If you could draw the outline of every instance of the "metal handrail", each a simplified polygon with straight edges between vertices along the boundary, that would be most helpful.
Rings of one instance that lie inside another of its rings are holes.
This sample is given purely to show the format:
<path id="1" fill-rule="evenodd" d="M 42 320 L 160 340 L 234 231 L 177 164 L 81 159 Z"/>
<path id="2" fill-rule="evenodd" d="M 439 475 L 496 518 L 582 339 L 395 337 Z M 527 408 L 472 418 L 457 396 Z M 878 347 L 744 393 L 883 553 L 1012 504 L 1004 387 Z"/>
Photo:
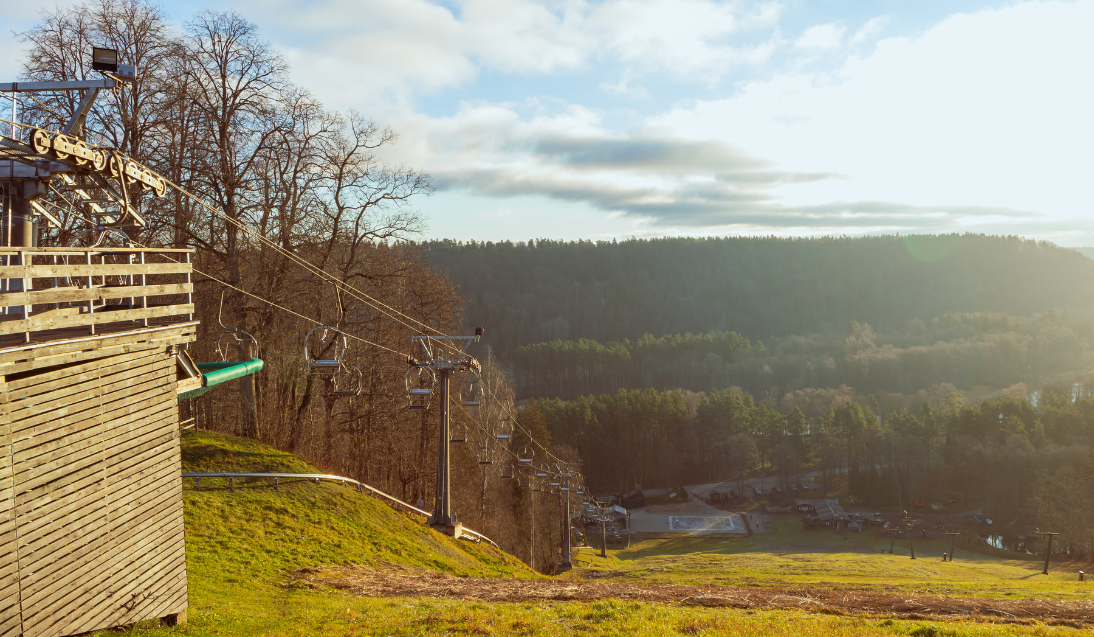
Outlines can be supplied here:
<path id="1" fill-rule="evenodd" d="M 182 472 L 182 478 L 194 478 L 196 486 L 200 487 L 200 479 L 209 478 L 273 478 L 276 486 L 278 478 L 297 479 L 305 479 L 317 481 L 323 480 L 341 483 L 343 485 L 352 484 L 360 490 L 366 490 L 375 495 L 420 516 L 429 517 L 430 513 L 404 502 L 397 498 L 368 485 L 347 477 L 327 474 L 275 473 L 251 473 L 217 472 L 208 473 Z M 497 549 L 502 550 L 496 543 L 484 535 L 464 527 L 463 533 L 485 541 Z"/>

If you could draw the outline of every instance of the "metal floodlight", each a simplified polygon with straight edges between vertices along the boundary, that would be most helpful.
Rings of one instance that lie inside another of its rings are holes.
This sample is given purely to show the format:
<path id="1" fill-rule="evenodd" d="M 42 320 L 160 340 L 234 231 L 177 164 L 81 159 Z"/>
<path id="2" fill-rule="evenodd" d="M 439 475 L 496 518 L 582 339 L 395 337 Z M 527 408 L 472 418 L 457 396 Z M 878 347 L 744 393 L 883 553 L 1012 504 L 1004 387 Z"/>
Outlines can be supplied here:
<path id="1" fill-rule="evenodd" d="M 112 49 L 93 47 L 91 70 L 113 73 L 118 73 L 118 50 Z"/>

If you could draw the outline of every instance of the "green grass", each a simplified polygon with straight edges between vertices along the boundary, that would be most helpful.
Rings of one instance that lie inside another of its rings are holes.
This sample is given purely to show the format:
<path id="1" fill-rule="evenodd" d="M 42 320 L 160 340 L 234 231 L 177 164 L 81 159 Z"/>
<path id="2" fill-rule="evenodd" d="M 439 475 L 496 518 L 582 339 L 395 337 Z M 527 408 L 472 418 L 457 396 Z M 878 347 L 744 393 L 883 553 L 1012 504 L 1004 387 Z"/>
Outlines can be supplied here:
<path id="1" fill-rule="evenodd" d="M 917 559 L 911 560 L 906 539 L 897 541 L 895 554 L 888 553 L 892 538 L 874 536 L 871 532 L 842 534 L 831 531 L 804 531 L 796 516 L 775 516 L 774 532 L 738 538 L 716 537 L 635 540 L 629 549 L 610 552 L 610 560 L 602 560 L 596 550 L 581 549 L 580 560 L 593 559 L 593 565 L 566 576 L 583 578 L 588 570 L 599 571 L 614 580 L 705 585 L 709 584 L 768 587 L 790 587 L 806 585 L 845 590 L 895 591 L 978 597 L 1034 596 L 1067 599 L 1091 599 L 1091 582 L 1077 582 L 1077 570 L 1090 567 L 1053 563 L 1048 576 L 1040 574 L 1044 563 L 1030 556 L 958 542 L 955 561 L 942 563 L 941 554 L 950 550 L 949 541 L 913 540 Z"/>
<path id="2" fill-rule="evenodd" d="M 268 481 L 237 482 L 234 492 L 228 492 L 226 480 L 207 480 L 201 491 L 185 489 L 184 498 L 189 568 L 230 584 L 241 579 L 277 577 L 294 568 L 344 564 L 419 566 L 455 575 L 535 577 L 534 573 L 514 558 L 486 545 L 448 538 L 425 527 L 420 517 L 399 513 L 377 499 L 357 494 L 353 489 L 330 483 L 282 481 L 279 492 L 272 489 Z M 322 473 L 294 457 L 250 441 L 203 433 L 185 435 L 183 471 L 291 472 Z"/>
<path id="3" fill-rule="evenodd" d="M 287 593 L 276 607 L 231 607 L 216 615 L 198 613 L 199 619 L 184 627 L 151 629 L 133 628 L 126 633 L 146 637 L 174 634 L 213 635 L 328 636 L 355 635 L 413 636 L 432 635 L 513 635 L 550 637 L 563 634 L 607 636 L 660 637 L 666 635 L 729 635 L 745 637 L 861 637 L 888 636 L 933 637 L 996 637 L 1014 635 L 1045 637 L 1077 637 L 1088 633 L 1074 628 L 973 623 L 906 621 L 784 611 L 714 609 L 608 600 L 584 603 L 486 603 L 451 600 L 388 598 L 352 598 L 322 593 Z M 269 613 L 264 617 L 241 620 L 242 612 Z"/>
<path id="4" fill-rule="evenodd" d="M 353 564 L 428 568 L 459 576 L 540 578 L 513 558 L 486 545 L 454 540 L 428 530 L 419 518 L 396 512 L 381 502 L 337 485 L 302 482 L 282 485 L 280 492 L 263 485 L 237 484 L 233 493 L 221 481 L 194 492 L 189 480 L 184 494 L 190 603 L 188 624 L 167 629 L 148 622 L 98 635 L 130 634 L 151 637 L 182 635 L 232 637 L 342 635 L 679 635 L 836 636 L 912 635 L 919 636 L 1080 635 L 1081 631 L 1058 627 L 903 621 L 784 611 L 742 610 L 606 600 L 594 602 L 490 603 L 443 599 L 361 598 L 291 580 L 298 568 Z M 723 545 L 719 540 L 704 540 L 691 546 L 707 553 L 682 555 L 673 552 L 688 548 L 658 541 L 641 542 L 628 551 L 610 551 L 607 560 L 584 548 L 579 559 L 592 561 L 594 570 L 618 572 L 628 579 L 706 583 L 776 583 L 777 575 L 759 563 L 773 554 L 764 550 L 764 535 Z M 203 433 L 184 435 L 184 471 L 241 471 L 318 472 L 300 460 L 249 441 Z M 802 562 L 809 552 L 802 549 L 775 557 L 800 569 L 788 575 L 796 581 L 834 582 L 846 572 L 853 573 L 853 555 L 832 573 L 824 574 L 821 562 Z M 881 577 L 866 572 L 857 576 L 865 586 Z M 821 552 L 816 558 L 831 560 L 834 554 Z M 907 574 L 906 566 L 890 572 Z"/>

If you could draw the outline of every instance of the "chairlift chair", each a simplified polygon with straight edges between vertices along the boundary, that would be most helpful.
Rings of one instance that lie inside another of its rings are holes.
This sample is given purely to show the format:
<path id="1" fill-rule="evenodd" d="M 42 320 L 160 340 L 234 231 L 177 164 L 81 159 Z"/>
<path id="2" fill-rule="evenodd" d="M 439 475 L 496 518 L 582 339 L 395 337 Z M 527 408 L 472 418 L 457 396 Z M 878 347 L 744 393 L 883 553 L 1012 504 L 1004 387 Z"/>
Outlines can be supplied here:
<path id="1" fill-rule="evenodd" d="M 533 484 L 532 489 L 532 491 L 537 492 L 542 492 L 542 485 L 540 481 L 538 480 L 533 479 L 532 484 Z"/>
<path id="2" fill-rule="evenodd" d="M 476 454 L 479 465 L 490 465 L 493 463 L 492 458 L 492 452 L 490 448 L 490 438 L 486 438 L 481 440 L 476 449 Z"/>
<path id="3" fill-rule="evenodd" d="M 325 325 L 314 328 L 308 332 L 304 341 L 305 354 L 307 362 L 306 367 L 307 373 L 311 375 L 335 375 L 342 369 L 342 363 L 347 347 L 347 339 L 344 333 L 337 328 Z"/>
<path id="4" fill-rule="evenodd" d="M 457 422 L 452 424 L 450 431 L 450 442 L 459 443 L 464 443 L 467 439 L 467 429 L 466 425 L 460 422 Z"/>
<path id="5" fill-rule="evenodd" d="M 344 365 L 342 370 L 341 370 L 333 376 L 333 396 L 359 396 L 363 388 L 363 377 L 361 372 L 356 366 L 350 365 Z"/>
<path id="6" fill-rule="evenodd" d="M 501 478 L 513 478 L 514 476 L 513 466 L 512 463 L 506 463 L 505 467 L 502 470 Z"/>
<path id="7" fill-rule="evenodd" d="M 228 362 L 228 350 L 233 343 L 238 344 L 248 341 L 252 342 L 254 346 L 254 358 L 259 358 L 257 339 L 252 335 L 244 330 L 237 328 L 232 328 L 224 330 L 218 338 L 216 345 L 216 352 L 222 362 Z"/>
<path id="8" fill-rule="evenodd" d="M 436 378 L 432 371 L 427 367 L 411 367 L 407 372 L 405 379 L 408 401 L 408 409 L 425 409 L 429 407 L 432 391 Z"/>
<path id="9" fill-rule="evenodd" d="M 508 417 L 504 417 L 500 419 L 495 427 L 495 438 L 501 442 L 508 442 L 511 438 L 513 430 L 513 425 Z"/>
<path id="10" fill-rule="evenodd" d="M 543 478 L 549 475 L 544 465 L 536 468 L 536 472 L 535 474 L 537 478 Z"/>
<path id="11" fill-rule="evenodd" d="M 463 407 L 467 410 L 476 410 L 480 407 L 482 391 L 478 384 L 478 378 L 476 380 L 463 384 L 460 390 L 460 397 Z"/>
<path id="12" fill-rule="evenodd" d="M 531 466 L 532 461 L 534 457 L 534 450 L 529 448 L 530 447 L 525 447 L 519 455 L 518 459 L 521 464 L 525 466 Z"/>

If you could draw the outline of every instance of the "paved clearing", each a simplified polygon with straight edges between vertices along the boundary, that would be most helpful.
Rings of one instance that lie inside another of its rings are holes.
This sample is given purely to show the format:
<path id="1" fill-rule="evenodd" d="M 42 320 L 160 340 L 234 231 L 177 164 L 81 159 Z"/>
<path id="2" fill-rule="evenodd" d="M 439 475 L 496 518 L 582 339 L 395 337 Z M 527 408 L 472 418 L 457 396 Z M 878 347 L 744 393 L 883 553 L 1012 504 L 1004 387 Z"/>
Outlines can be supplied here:
<path id="1" fill-rule="evenodd" d="M 600 576 L 588 581 L 497 579 L 451 576 L 428 570 L 393 567 L 385 569 L 350 566 L 296 570 L 290 583 L 302 583 L 319 588 L 331 588 L 366 597 L 418 597 L 466 599 L 486 602 L 587 601 L 610 599 L 717 607 L 800 610 L 819 613 L 912 619 L 966 620 L 1026 624 L 1038 622 L 1080 628 L 1094 626 L 1094 602 L 1041 599 L 1015 599 L 967 598 L 909 594 L 827 590 L 804 587 L 788 589 L 603 582 L 612 573 L 596 573 Z"/>
<path id="2" fill-rule="evenodd" d="M 749 515 L 753 532 L 762 532 L 760 515 L 732 513 L 711 506 L 694 497 L 688 500 L 662 505 L 650 505 L 642 508 L 630 510 L 630 527 L 627 532 L 636 533 L 681 533 L 694 535 L 711 534 L 748 534 L 742 515 Z"/>

